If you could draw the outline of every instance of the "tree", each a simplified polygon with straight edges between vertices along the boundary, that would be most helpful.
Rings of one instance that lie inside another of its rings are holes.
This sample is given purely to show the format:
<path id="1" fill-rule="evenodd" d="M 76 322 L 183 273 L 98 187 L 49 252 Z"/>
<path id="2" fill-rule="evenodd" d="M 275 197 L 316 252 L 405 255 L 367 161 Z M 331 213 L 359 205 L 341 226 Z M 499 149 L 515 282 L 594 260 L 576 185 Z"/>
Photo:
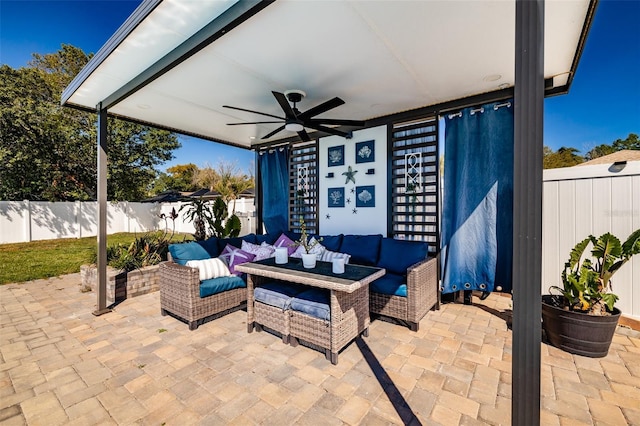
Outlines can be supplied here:
<path id="1" fill-rule="evenodd" d="M 14 69 L 6 65 L 0 66 L 0 174 L 0 200 L 32 200 L 63 201 L 96 199 L 96 128 L 97 118 L 95 114 L 60 106 L 60 98 L 63 90 L 91 58 L 80 49 L 69 45 L 63 45 L 58 52 L 45 55 L 35 54 L 27 67 Z M 112 200 L 136 200 L 146 196 L 148 187 L 156 176 L 155 166 L 172 158 L 172 151 L 180 146 L 175 134 L 110 118 L 109 131 L 108 197 Z"/>
<path id="2" fill-rule="evenodd" d="M 578 150 L 576 148 L 568 147 L 560 147 L 557 152 L 553 152 L 550 148 L 545 146 L 543 153 L 543 168 L 545 169 L 569 167 L 585 162 L 582 156 L 577 155 Z"/>
<path id="3" fill-rule="evenodd" d="M 198 188 L 194 183 L 194 179 L 199 170 L 197 166 L 191 162 L 187 164 L 176 165 L 168 168 L 167 171 L 170 175 L 173 181 L 172 189 L 180 191 L 194 191 Z"/>
<path id="4" fill-rule="evenodd" d="M 199 170 L 195 164 L 189 163 L 188 164 L 178 165 L 167 168 L 167 173 L 159 172 L 150 190 L 151 195 L 156 195 L 169 190 L 185 192 L 194 191 L 198 189 L 194 181 L 195 177 Z"/>
<path id="5" fill-rule="evenodd" d="M 210 190 L 218 193 L 225 203 L 233 202 L 232 214 L 235 214 L 235 201 L 241 193 L 247 189 L 254 187 L 255 184 L 252 176 L 240 172 L 236 163 L 222 160 L 217 165 L 215 169 L 208 165 L 204 168 L 198 171 L 195 181 L 201 185 L 208 187 Z"/>
<path id="6" fill-rule="evenodd" d="M 603 144 L 597 146 L 591 149 L 585 156 L 586 160 L 591 160 L 623 150 L 640 150 L 640 140 L 637 134 L 630 133 L 625 140 L 619 139 L 615 140 L 611 145 Z"/>
<path id="7" fill-rule="evenodd" d="M 195 176 L 193 181 L 196 185 L 207 188 L 211 191 L 214 191 L 214 187 L 219 179 L 218 173 L 216 171 L 211 165 L 207 164 L 204 168 L 198 170 Z"/>

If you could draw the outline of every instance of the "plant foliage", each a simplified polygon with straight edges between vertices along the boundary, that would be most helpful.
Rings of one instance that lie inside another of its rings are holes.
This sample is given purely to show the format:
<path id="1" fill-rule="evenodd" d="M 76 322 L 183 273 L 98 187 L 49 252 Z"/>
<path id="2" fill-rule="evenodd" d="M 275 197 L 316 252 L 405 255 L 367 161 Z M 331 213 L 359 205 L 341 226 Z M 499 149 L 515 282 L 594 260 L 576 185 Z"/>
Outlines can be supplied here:
<path id="1" fill-rule="evenodd" d="M 238 236 L 241 230 L 241 223 L 239 218 L 234 214 L 229 217 L 227 205 L 222 198 L 218 197 L 212 203 L 200 197 L 182 205 L 180 211 L 185 210 L 185 219 L 193 223 L 195 229 L 194 238 L 199 241 L 204 240 L 209 237 L 214 236 L 220 238 L 234 238 Z"/>
<path id="2" fill-rule="evenodd" d="M 58 52 L 44 55 L 34 54 L 29 66 L 15 69 L 5 65 L 0 65 L 0 165 L 0 200 L 64 201 L 91 200 L 96 199 L 96 176 L 97 114 L 60 106 L 62 91 L 92 58 L 77 47 L 63 44 Z M 155 167 L 172 158 L 172 151 L 180 146 L 176 134 L 111 118 L 108 127 L 108 198 L 113 201 L 123 200 L 134 201 L 146 198 L 147 191 L 157 174 Z"/>
<path id="3" fill-rule="evenodd" d="M 570 256 L 561 275 L 563 284 L 563 288 L 552 286 L 550 290 L 558 290 L 563 297 L 563 304 L 566 309 L 588 313 L 594 315 L 604 315 L 613 310 L 615 302 L 620 298 L 611 292 L 612 286 L 611 277 L 634 255 L 640 253 L 640 228 L 632 233 L 622 245 L 619 239 L 610 233 L 606 233 L 597 238 L 592 235 L 577 243 L 571 251 Z M 581 262 L 586 249 L 591 244 L 592 245 L 591 258 L 586 258 Z"/>

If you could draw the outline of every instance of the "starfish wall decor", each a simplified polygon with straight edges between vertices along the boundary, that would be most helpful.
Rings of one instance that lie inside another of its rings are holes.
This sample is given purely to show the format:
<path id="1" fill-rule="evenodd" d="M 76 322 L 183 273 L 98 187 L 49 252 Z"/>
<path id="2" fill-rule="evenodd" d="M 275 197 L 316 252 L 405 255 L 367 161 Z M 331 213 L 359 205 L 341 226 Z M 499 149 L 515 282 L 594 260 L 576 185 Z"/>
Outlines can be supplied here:
<path id="1" fill-rule="evenodd" d="M 357 170 L 353 171 L 351 166 L 349 166 L 347 171 L 342 173 L 342 175 L 346 176 L 346 179 L 345 184 L 346 184 L 351 180 L 354 184 L 356 183 L 355 179 L 355 175 L 358 171 Z"/>

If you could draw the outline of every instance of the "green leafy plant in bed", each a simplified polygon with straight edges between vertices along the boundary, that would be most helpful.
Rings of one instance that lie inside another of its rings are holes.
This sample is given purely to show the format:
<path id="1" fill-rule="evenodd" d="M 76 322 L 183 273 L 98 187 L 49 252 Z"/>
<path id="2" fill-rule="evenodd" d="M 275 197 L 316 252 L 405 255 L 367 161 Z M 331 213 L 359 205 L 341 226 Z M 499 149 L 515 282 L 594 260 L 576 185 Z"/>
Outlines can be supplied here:
<path id="1" fill-rule="evenodd" d="M 220 238 L 234 238 L 239 235 L 241 228 L 241 223 L 239 218 L 234 214 L 228 216 L 228 207 L 222 198 L 216 198 L 213 203 L 200 197 L 191 201 L 180 208 L 180 211 L 185 210 L 185 218 L 189 221 L 193 223 L 195 229 L 194 238 L 199 241 L 204 240 L 212 236 Z"/>
<path id="2" fill-rule="evenodd" d="M 137 237 L 129 244 L 121 244 L 112 245 L 107 247 L 107 261 L 108 265 L 124 272 L 128 272 L 148 266 L 156 265 L 163 261 L 167 260 L 168 247 L 172 240 L 175 234 L 175 219 L 179 216 L 173 208 L 169 214 L 160 213 L 159 217 L 165 220 L 165 227 L 164 231 L 149 232 Z M 170 218 L 172 222 L 172 230 L 169 231 L 168 221 Z"/>

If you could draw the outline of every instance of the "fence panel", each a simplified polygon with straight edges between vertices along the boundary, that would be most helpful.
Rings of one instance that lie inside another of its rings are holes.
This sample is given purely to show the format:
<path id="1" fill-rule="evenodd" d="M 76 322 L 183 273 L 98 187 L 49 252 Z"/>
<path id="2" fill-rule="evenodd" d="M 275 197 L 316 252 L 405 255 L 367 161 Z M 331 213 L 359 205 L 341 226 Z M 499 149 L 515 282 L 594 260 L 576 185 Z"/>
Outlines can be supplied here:
<path id="1" fill-rule="evenodd" d="M 0 243 L 13 243 L 62 238 L 79 238 L 97 235 L 97 219 L 98 207 L 97 202 L 32 202 L 26 201 L 0 201 Z M 175 232 L 194 233 L 193 224 L 184 218 L 184 212 L 179 211 L 183 203 L 148 203 L 118 202 L 107 204 L 107 233 L 132 232 L 145 232 L 155 230 L 164 230 L 166 226 L 170 232 L 175 227 Z M 236 205 L 236 213 L 240 219 L 242 225 L 241 236 L 255 232 L 255 210 L 252 199 L 239 199 Z M 165 220 L 160 217 L 161 212 L 168 216 L 174 207 L 179 216 L 174 222 L 170 219 Z"/>
<path id="2" fill-rule="evenodd" d="M 547 294 L 550 285 L 561 286 L 561 273 L 572 249 L 576 243 L 591 234 L 597 236 L 609 231 L 624 241 L 631 232 L 640 228 L 640 162 L 629 162 L 621 171 L 610 165 L 583 166 L 563 169 L 544 170 L 543 203 L 543 254 L 542 293 Z M 617 305 L 624 314 L 640 319 L 640 256 L 636 256 L 617 272 L 612 281 L 614 292 L 621 297 Z"/>

